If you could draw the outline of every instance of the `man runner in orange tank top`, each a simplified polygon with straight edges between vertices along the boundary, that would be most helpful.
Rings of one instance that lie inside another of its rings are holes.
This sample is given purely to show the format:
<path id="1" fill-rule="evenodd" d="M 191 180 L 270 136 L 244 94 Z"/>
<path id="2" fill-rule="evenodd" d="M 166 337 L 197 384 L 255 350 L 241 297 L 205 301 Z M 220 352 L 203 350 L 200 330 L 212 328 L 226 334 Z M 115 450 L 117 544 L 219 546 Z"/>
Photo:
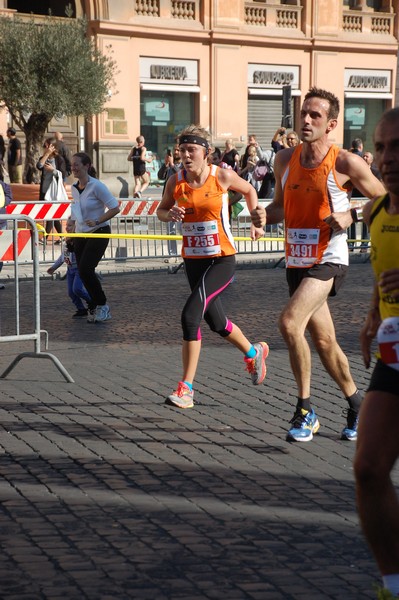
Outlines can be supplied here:
<path id="1" fill-rule="evenodd" d="M 344 185 L 348 180 L 369 199 L 382 195 L 385 189 L 360 157 L 338 147 L 328 140 L 329 133 L 336 128 L 339 111 L 339 102 L 335 95 L 322 89 L 313 88 L 306 94 L 301 111 L 301 138 L 303 143 L 295 148 L 281 150 L 276 156 L 274 168 L 276 182 L 273 202 L 266 209 L 267 223 L 273 224 L 285 220 L 286 248 L 286 274 L 291 298 L 280 316 L 279 327 L 288 347 L 291 365 L 297 386 L 297 404 L 287 436 L 288 441 L 308 442 L 321 426 L 311 404 L 311 353 L 305 334 L 307 330 L 326 370 L 339 387 L 348 402 L 347 423 L 341 434 L 342 439 L 356 441 L 358 414 L 362 397 L 353 380 L 347 358 L 337 342 L 334 325 L 328 305 L 328 297 L 335 295 L 344 278 L 349 262 L 346 229 L 354 221 L 361 220 L 361 209 L 351 209 Z M 263 223 L 264 209 L 257 206 L 259 221 Z"/>

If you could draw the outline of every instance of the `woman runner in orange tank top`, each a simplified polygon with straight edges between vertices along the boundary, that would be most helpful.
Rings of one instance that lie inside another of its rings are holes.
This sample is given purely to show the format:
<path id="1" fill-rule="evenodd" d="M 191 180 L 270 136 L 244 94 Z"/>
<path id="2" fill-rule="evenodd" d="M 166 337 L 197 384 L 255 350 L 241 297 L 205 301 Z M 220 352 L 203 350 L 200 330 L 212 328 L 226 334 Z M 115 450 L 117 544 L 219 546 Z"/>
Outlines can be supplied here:
<path id="1" fill-rule="evenodd" d="M 191 289 L 191 293 L 182 311 L 183 347 L 183 375 L 174 392 L 168 396 L 165 402 L 179 408 L 193 408 L 193 383 L 197 368 L 201 346 L 201 336 L 200 325 L 203 317 L 212 330 L 225 338 L 243 353 L 247 369 L 251 375 L 252 383 L 258 385 L 264 380 L 266 373 L 265 361 L 269 351 L 268 345 L 264 342 L 253 344 L 247 339 L 238 326 L 232 323 L 225 315 L 220 296 L 232 280 L 234 275 L 236 250 L 230 228 L 228 214 L 228 189 L 244 194 L 250 212 L 256 209 L 258 202 L 256 192 L 252 186 L 233 171 L 221 169 L 215 165 L 209 165 L 207 157 L 210 152 L 209 134 L 202 128 L 191 124 L 179 135 L 179 145 L 183 169 L 168 180 L 157 213 L 158 218 L 163 222 L 178 221 L 182 223 L 183 246 L 182 253 L 186 273 Z M 264 234 L 263 228 L 251 225 L 251 236 L 254 241 Z"/>

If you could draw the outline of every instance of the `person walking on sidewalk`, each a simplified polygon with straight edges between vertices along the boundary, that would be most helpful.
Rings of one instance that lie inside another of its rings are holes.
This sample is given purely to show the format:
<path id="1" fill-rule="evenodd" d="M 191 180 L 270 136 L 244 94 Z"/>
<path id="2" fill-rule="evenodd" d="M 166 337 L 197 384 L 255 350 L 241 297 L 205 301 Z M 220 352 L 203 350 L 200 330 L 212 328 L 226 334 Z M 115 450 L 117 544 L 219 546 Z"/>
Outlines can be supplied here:
<path id="1" fill-rule="evenodd" d="M 397 494 L 391 478 L 391 473 L 399 456 L 399 440 L 397 429 L 399 414 L 399 107 L 384 112 L 374 132 L 375 159 L 388 193 L 365 206 L 364 211 L 371 233 L 371 261 L 376 280 L 370 306 L 361 334 L 361 347 L 366 368 L 370 367 L 370 349 L 373 338 L 377 336 L 379 347 L 378 359 L 375 365 L 360 413 L 357 447 L 354 462 L 358 512 L 363 530 L 381 572 L 385 590 L 380 592 L 379 598 L 399 598 L 399 503 Z"/>
<path id="2" fill-rule="evenodd" d="M 265 361 L 270 350 L 265 342 L 253 344 L 246 338 L 240 329 L 227 318 L 224 312 L 220 296 L 233 279 L 235 267 L 235 247 L 229 224 L 228 203 L 228 189 L 243 193 L 251 213 L 258 203 L 255 189 L 231 169 L 221 169 L 216 165 L 208 164 L 208 156 L 211 152 L 209 135 L 205 129 L 192 124 L 181 132 L 178 139 L 183 168 L 168 180 L 157 213 L 158 218 L 165 222 L 182 222 L 183 246 L 182 254 L 191 292 L 182 312 L 183 346 L 182 350 L 183 364 L 183 376 L 176 389 L 167 399 L 167 403 L 179 408 L 191 408 L 194 404 L 193 384 L 198 364 L 201 347 L 200 325 L 203 317 L 212 330 L 225 338 L 243 353 L 247 369 L 251 375 L 253 384 L 261 384 L 267 374 Z M 262 226 L 256 227 L 251 225 L 251 236 L 254 241 L 264 234 Z"/>
<path id="3" fill-rule="evenodd" d="M 132 148 L 128 156 L 127 160 L 133 162 L 133 172 L 135 184 L 133 192 L 133 196 L 136 198 L 141 198 L 143 193 L 148 187 L 150 183 L 150 176 L 146 169 L 147 169 L 146 163 L 152 163 L 152 158 L 147 158 L 146 154 L 147 152 L 145 145 L 145 138 L 141 135 L 136 138 L 137 145 Z"/>
<path id="4" fill-rule="evenodd" d="M 71 187 L 72 198 L 71 209 L 71 217 L 68 223 L 73 222 L 75 233 L 87 233 L 110 234 L 111 229 L 109 220 L 120 212 L 119 204 L 105 185 L 94 177 L 95 173 L 90 157 L 85 152 L 79 152 L 73 155 L 71 162 L 72 173 L 78 180 Z M 109 242 L 109 238 L 77 237 L 74 243 L 76 258 L 80 277 L 91 298 L 89 305 L 88 322 L 94 323 L 106 321 L 111 318 L 110 310 L 106 301 L 106 297 L 99 279 L 95 273 L 95 269 L 104 254 Z"/>
<path id="5" fill-rule="evenodd" d="M 384 187 L 374 176 L 362 158 L 339 148 L 328 140 L 329 133 L 336 128 L 339 111 L 339 102 L 335 95 L 322 89 L 313 88 L 306 94 L 301 111 L 301 135 L 303 143 L 295 147 L 281 150 L 277 153 L 274 165 L 276 184 L 273 202 L 266 209 L 267 223 L 278 223 L 285 219 L 286 275 L 291 298 L 280 316 L 279 327 L 288 348 L 291 366 L 297 385 L 297 403 L 287 436 L 288 441 L 308 442 L 319 429 L 319 422 L 311 402 L 311 353 L 305 334 L 307 329 L 325 369 L 341 390 L 348 402 L 347 423 L 341 434 L 342 439 L 353 441 L 357 438 L 358 413 L 362 397 L 353 380 L 347 358 L 337 342 L 334 325 L 328 305 L 328 296 L 335 296 L 344 279 L 349 263 L 346 230 L 353 220 L 361 220 L 361 209 L 350 208 L 347 192 L 343 186 L 349 179 L 369 199 L 384 193 Z M 263 217 L 264 208 L 258 207 L 255 212 Z"/>

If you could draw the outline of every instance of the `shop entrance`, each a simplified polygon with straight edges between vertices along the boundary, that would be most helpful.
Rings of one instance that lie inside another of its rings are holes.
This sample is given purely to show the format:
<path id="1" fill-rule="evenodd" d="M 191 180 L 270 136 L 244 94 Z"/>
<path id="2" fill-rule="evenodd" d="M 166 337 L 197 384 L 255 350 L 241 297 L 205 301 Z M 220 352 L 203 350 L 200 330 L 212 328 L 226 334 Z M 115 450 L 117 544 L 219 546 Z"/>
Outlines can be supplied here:
<path id="1" fill-rule="evenodd" d="M 272 139 L 277 129 L 281 126 L 282 116 L 282 96 L 250 96 L 248 100 L 248 120 L 247 129 L 248 135 L 256 135 L 258 142 L 264 150 L 270 149 Z M 294 115 L 294 100 L 292 100 L 291 114 Z"/>
<path id="2" fill-rule="evenodd" d="M 344 148 L 349 150 L 353 139 L 358 138 L 362 139 L 364 146 L 364 151 L 369 151 L 373 152 L 373 133 L 377 123 L 387 107 L 387 101 L 383 99 L 369 99 L 360 97 L 358 98 L 346 98 L 344 112 Z"/>
<path id="3" fill-rule="evenodd" d="M 141 130 L 136 135 L 142 134 L 145 138 L 145 142 L 146 148 L 162 160 L 167 150 L 173 148 L 177 134 L 190 124 L 195 122 L 195 94 L 183 92 L 142 91 L 140 105 L 140 123 Z"/>

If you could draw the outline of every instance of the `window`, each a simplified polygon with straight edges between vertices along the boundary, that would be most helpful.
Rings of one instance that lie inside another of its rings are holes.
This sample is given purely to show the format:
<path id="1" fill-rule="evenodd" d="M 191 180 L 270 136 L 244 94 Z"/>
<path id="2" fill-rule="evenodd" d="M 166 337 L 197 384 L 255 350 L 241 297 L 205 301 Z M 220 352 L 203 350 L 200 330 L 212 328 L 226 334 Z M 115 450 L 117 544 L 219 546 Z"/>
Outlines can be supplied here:
<path id="1" fill-rule="evenodd" d="M 385 2 L 382 0 L 344 0 L 343 2 L 344 8 L 348 8 L 352 10 L 357 10 L 362 11 L 362 10 L 378 12 L 382 10 L 390 10 L 381 5 L 390 4 L 390 0 L 385 0 Z"/>
<path id="2" fill-rule="evenodd" d="M 26 13 L 28 14 L 33 13 L 39 15 L 48 15 L 50 14 L 57 17 L 66 17 L 66 10 L 69 5 L 72 9 L 72 17 L 76 17 L 76 13 L 75 2 L 72 0 L 43 0 L 39 1 L 25 0 L 8 0 L 7 4 L 7 8 L 15 10 L 20 13 Z"/>

